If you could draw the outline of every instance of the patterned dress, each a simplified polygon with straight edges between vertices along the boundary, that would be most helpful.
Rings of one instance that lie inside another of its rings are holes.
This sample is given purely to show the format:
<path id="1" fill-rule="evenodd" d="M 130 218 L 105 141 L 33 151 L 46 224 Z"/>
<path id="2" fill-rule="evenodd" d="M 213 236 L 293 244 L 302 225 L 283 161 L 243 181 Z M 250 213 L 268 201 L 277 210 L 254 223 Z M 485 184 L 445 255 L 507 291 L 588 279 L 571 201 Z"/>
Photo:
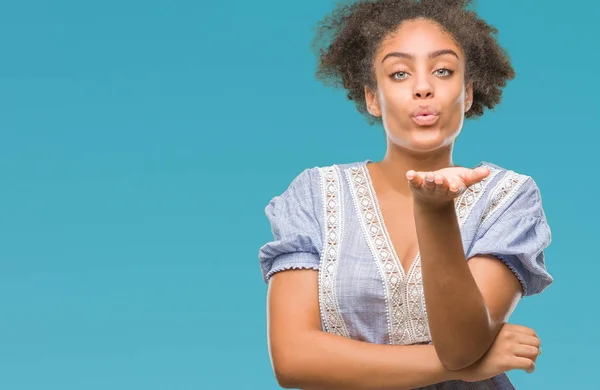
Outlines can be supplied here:
<path id="1" fill-rule="evenodd" d="M 385 225 L 367 166 L 372 160 L 304 169 L 282 194 L 271 199 L 264 211 L 271 224 L 273 239 L 259 249 L 260 268 L 265 282 L 276 272 L 289 269 L 313 269 L 319 271 L 319 301 L 322 326 L 324 331 L 352 339 L 381 344 L 404 345 L 431 343 L 421 274 L 420 257 L 416 256 L 408 271 L 404 272 Z M 551 242 L 551 233 L 543 209 L 539 189 L 532 178 L 487 162 L 482 162 L 477 166 L 487 166 L 491 171 L 489 176 L 463 193 L 455 204 L 466 259 L 485 253 L 496 256 L 517 276 L 526 297 L 543 291 L 554 281 L 545 266 L 544 250 Z M 428 386 L 421 389 L 454 389 L 458 390 L 515 389 L 505 373 L 486 380 L 473 383 L 450 381 Z"/>

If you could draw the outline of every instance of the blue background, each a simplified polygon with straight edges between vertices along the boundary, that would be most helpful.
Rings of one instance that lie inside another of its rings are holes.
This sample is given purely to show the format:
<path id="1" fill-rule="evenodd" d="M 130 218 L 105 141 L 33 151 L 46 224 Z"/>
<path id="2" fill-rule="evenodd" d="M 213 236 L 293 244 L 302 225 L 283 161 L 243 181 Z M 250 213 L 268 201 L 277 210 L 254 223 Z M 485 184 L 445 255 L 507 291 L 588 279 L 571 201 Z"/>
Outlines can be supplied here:
<path id="1" fill-rule="evenodd" d="M 106 0 L 101 2 L 28 0 L 0 5 L 0 282 L 0 388 L 13 390 L 46 389 L 277 389 L 271 370 L 266 343 L 265 291 L 258 265 L 257 250 L 271 235 L 263 210 L 270 198 L 282 192 L 302 169 L 313 166 L 381 158 L 386 150 L 381 128 L 369 127 L 341 91 L 329 90 L 313 79 L 315 60 L 309 49 L 315 23 L 333 8 L 333 1 L 280 2 L 275 0 L 218 2 Z M 511 321 L 536 328 L 545 346 L 535 374 L 509 373 L 519 389 L 591 388 L 594 384 L 598 344 L 594 310 L 599 267 L 597 251 L 598 195 L 598 76 L 597 25 L 600 3 L 569 4 L 545 1 L 481 0 L 476 10 L 500 30 L 499 40 L 509 51 L 519 76 L 506 87 L 503 104 L 479 120 L 467 122 L 455 149 L 455 162 L 471 166 L 484 159 L 534 177 L 542 191 L 545 209 L 553 230 L 553 243 L 547 251 L 547 265 L 557 281 L 545 294 L 523 300 Z"/>

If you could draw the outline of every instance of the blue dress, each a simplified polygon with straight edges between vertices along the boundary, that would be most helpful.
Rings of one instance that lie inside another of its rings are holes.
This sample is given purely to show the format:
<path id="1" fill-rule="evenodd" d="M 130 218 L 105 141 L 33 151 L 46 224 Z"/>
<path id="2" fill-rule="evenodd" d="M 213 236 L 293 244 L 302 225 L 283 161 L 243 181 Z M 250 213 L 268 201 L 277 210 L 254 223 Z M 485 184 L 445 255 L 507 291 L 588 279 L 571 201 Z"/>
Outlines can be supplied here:
<path id="1" fill-rule="evenodd" d="M 384 222 L 367 166 L 370 160 L 351 163 L 309 168 L 301 172 L 281 195 L 273 197 L 264 209 L 271 225 L 273 238 L 259 249 L 260 268 L 265 282 L 276 272 L 291 269 L 313 269 L 319 271 L 319 303 L 323 330 L 340 336 L 372 343 L 398 345 L 431 343 L 421 275 L 420 260 L 418 254 L 407 272 L 403 271 Z M 539 189 L 532 178 L 487 162 L 478 164 L 490 168 L 490 176 L 463 193 L 455 204 L 466 259 L 481 254 L 492 254 L 504 262 L 520 281 L 525 297 L 545 290 L 554 281 L 545 266 L 544 250 L 551 242 L 551 233 L 543 209 Z M 498 389 L 515 389 L 505 373 L 481 382 L 450 381 L 420 388 L 469 390 Z"/>

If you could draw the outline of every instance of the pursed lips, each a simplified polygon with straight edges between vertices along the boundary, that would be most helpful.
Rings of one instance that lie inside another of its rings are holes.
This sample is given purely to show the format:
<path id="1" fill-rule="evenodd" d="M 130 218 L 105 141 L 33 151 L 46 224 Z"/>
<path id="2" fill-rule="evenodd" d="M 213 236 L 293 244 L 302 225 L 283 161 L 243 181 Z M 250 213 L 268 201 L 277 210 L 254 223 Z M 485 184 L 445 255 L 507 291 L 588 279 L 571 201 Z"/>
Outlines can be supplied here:
<path id="1" fill-rule="evenodd" d="M 411 117 L 416 124 L 420 126 L 430 126 L 436 123 L 439 118 L 439 111 L 431 106 L 420 106 L 413 111 Z"/>

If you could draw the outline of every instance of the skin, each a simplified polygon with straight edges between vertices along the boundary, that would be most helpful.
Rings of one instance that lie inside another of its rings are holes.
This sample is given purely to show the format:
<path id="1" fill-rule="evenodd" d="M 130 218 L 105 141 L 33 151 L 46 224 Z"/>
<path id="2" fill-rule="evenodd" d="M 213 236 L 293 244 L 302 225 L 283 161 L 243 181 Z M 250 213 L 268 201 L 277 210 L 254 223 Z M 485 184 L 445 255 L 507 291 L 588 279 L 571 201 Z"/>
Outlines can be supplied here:
<path id="1" fill-rule="evenodd" d="M 465 112 L 469 109 L 471 88 L 465 78 L 464 54 L 448 34 L 435 24 L 425 20 L 413 20 L 404 23 L 381 44 L 373 64 L 377 88 L 365 87 L 365 97 L 371 114 L 381 116 L 387 136 L 387 151 L 384 160 L 367 165 L 395 249 L 404 268 L 408 269 L 420 247 L 424 287 L 433 345 L 401 346 L 379 345 L 348 339 L 321 331 L 318 297 L 318 272 L 313 270 L 289 270 L 276 273 L 270 280 L 267 305 L 269 349 L 276 377 L 282 388 L 323 389 L 409 389 L 455 379 L 470 381 L 482 380 L 513 369 L 533 371 L 540 347 L 539 339 L 531 328 L 506 323 L 521 295 L 520 283 L 504 264 L 489 255 L 465 259 L 453 203 L 460 193 L 489 174 L 486 169 L 476 170 L 454 166 L 452 159 L 453 144 L 462 127 Z M 440 113 L 435 126 L 418 126 L 411 118 L 411 112 L 420 105 L 429 105 Z M 411 53 L 412 58 L 383 57 L 392 52 Z M 428 53 L 451 49 L 456 55 L 446 53 L 431 59 Z M 454 73 L 437 70 L 442 68 L 452 69 Z"/>
<path id="2" fill-rule="evenodd" d="M 382 180 L 387 204 L 397 203 L 399 209 L 412 210 L 414 222 L 393 222 L 400 231 L 415 230 L 414 234 L 408 234 L 408 239 L 417 238 L 410 248 L 420 248 L 425 300 L 427 304 L 431 336 L 437 352 L 444 366 L 451 370 L 459 370 L 476 362 L 490 347 L 503 323 L 508 319 L 521 295 L 521 287 L 513 273 L 498 260 L 490 256 L 477 256 L 466 261 L 453 202 L 467 187 L 479 182 L 490 173 L 485 167 L 474 170 L 455 166 L 452 161 L 453 145 L 462 128 L 465 114 L 471 106 L 472 86 L 465 77 L 466 64 L 464 53 L 451 36 L 435 23 L 425 20 L 415 20 L 403 24 L 400 32 L 384 40 L 375 59 L 376 92 L 365 87 L 365 97 L 371 114 L 381 116 L 387 136 L 387 152 L 383 161 L 370 168 L 375 179 Z M 424 126 L 413 121 L 414 112 L 421 107 L 429 107 L 440 114 L 436 124 Z M 392 233 L 401 249 L 405 245 L 406 237 L 399 237 L 399 233 Z M 384 213 L 384 220 L 395 220 L 400 213 Z M 401 261 L 406 270 L 414 258 L 413 254 Z"/>

